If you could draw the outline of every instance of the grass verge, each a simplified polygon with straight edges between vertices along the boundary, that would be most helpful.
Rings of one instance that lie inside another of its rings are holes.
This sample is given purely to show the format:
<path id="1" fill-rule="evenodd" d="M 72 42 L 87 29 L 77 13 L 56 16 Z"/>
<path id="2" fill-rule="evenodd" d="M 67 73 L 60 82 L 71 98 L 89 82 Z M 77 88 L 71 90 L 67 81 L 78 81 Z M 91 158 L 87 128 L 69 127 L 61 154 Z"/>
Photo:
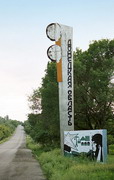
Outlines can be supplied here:
<path id="1" fill-rule="evenodd" d="M 60 149 L 56 149 L 49 151 L 41 146 L 37 144 L 35 144 L 33 140 L 29 137 L 27 137 L 27 147 L 31 149 L 40 163 L 43 170 L 48 180 L 92 180 L 92 179 L 97 180 L 114 180 L 114 155 L 110 155 L 108 158 L 108 162 L 105 164 L 100 163 L 92 162 L 87 159 L 86 159 L 83 157 L 79 157 L 71 158 L 62 156 L 61 153 Z"/>
<path id="2" fill-rule="evenodd" d="M 0 141 L 0 145 L 1 144 L 9 140 L 13 135 L 15 131 L 14 132 L 10 134 L 11 135 L 7 137 Z"/>
<path id="3" fill-rule="evenodd" d="M 12 137 L 10 136 L 0 141 L 0 145 L 1 144 L 7 141 Z"/>

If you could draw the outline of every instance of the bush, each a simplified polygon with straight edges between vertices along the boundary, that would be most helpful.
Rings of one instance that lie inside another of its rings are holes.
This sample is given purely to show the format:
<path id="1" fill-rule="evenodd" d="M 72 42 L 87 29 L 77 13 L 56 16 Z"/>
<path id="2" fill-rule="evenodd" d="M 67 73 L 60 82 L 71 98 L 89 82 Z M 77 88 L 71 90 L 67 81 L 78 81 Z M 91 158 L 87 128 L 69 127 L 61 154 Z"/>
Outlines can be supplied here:
<path id="1" fill-rule="evenodd" d="M 15 120 L 11 120 L 7 119 L 9 120 L 0 117 L 0 143 L 4 142 L 6 139 L 7 138 L 12 135 L 12 134 L 17 126 L 18 124 L 19 126 L 20 122 Z"/>
<path id="2" fill-rule="evenodd" d="M 114 144 L 110 145 L 109 146 L 109 153 L 110 155 L 114 155 Z"/>
<path id="3" fill-rule="evenodd" d="M 10 136 L 12 132 L 12 130 L 8 127 L 4 125 L 0 125 L 0 141 Z"/>
<path id="4" fill-rule="evenodd" d="M 108 145 L 114 144 L 114 136 L 112 135 L 108 135 Z"/>

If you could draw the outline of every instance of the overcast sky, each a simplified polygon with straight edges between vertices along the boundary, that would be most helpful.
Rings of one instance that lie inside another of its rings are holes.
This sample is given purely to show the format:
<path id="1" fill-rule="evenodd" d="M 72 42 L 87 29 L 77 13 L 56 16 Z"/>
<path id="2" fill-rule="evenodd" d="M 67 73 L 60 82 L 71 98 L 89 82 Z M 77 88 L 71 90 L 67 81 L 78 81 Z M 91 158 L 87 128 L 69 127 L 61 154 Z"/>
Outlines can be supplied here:
<path id="1" fill-rule="evenodd" d="M 0 116 L 5 117 L 3 116 L 9 115 L 9 118 L 23 121 L 27 119 L 27 114 L 30 112 L 28 106 L 27 96 L 31 94 L 33 90 L 41 85 L 42 77 L 44 77 L 44 72 L 46 68 L 48 60 L 47 55 L 47 48 L 54 43 L 49 40 L 46 36 L 45 30 L 48 24 L 55 22 L 74 27 L 73 28 L 74 33 L 73 37 L 74 41 L 74 51 L 78 47 L 85 51 L 88 47 L 89 43 L 93 40 L 98 40 L 103 38 L 114 39 L 114 0 L 47 0 L 0 0 Z"/>

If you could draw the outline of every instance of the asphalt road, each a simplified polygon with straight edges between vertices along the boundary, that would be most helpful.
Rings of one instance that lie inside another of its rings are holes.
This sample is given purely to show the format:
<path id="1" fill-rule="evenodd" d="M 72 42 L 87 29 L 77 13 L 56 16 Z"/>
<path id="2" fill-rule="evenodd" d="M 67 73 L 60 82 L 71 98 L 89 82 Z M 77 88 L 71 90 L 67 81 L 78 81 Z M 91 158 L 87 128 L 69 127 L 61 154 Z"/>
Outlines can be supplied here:
<path id="1" fill-rule="evenodd" d="M 2 144 L 0 144 L 0 180 L 45 180 L 45 178 L 40 167 L 39 163 L 36 161 L 31 152 L 31 150 L 27 149 L 25 144 L 25 135 L 24 130 L 22 126 L 18 126 L 14 134 L 9 141 L 6 142 Z"/>

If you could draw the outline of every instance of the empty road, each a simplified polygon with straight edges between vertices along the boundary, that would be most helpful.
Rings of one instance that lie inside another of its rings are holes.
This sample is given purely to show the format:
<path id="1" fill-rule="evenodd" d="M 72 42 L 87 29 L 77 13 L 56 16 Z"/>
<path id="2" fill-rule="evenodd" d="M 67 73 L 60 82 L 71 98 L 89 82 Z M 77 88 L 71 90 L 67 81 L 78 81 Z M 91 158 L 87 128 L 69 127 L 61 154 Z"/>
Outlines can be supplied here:
<path id="1" fill-rule="evenodd" d="M 30 150 L 26 148 L 25 135 L 24 130 L 22 126 L 18 126 L 14 134 L 9 141 L 6 142 L 2 144 L 0 144 L 0 180 L 45 180 L 45 178 L 43 175 L 42 171 L 38 162 L 34 159 Z"/>

